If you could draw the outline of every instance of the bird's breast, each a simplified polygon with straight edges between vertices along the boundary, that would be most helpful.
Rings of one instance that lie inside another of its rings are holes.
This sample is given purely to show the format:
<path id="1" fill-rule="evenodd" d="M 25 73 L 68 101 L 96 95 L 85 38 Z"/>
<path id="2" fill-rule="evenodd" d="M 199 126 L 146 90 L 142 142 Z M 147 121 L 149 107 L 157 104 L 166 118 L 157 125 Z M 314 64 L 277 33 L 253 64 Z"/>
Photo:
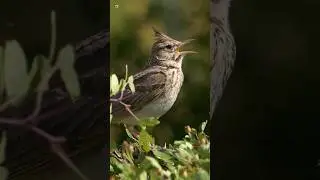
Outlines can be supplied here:
<path id="1" fill-rule="evenodd" d="M 156 116 L 157 118 L 160 117 L 170 110 L 173 105 L 175 102 L 182 86 L 184 77 L 182 71 L 178 69 L 167 70 L 167 78 L 165 87 L 165 91 L 161 96 L 144 107 L 139 113 L 139 114 L 143 114 L 145 116 L 154 117 Z"/>

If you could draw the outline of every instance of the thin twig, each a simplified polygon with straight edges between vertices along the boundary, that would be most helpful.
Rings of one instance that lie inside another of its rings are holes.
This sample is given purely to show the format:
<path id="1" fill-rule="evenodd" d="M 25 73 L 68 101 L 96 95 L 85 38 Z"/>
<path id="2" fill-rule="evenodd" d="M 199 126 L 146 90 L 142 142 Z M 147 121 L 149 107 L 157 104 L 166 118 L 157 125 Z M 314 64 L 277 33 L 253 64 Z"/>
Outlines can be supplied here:
<path id="1" fill-rule="evenodd" d="M 53 75 L 58 69 L 58 66 L 55 64 L 49 71 L 42 79 L 37 88 L 38 92 L 36 98 L 36 102 L 34 111 L 24 120 L 29 123 L 36 124 L 39 122 L 35 120 L 35 117 L 40 113 L 41 109 L 41 105 L 43 97 L 43 95 L 46 91 L 46 88 L 49 82 L 49 81 Z"/>
<path id="2" fill-rule="evenodd" d="M 24 94 L 22 94 L 6 101 L 0 105 L 0 112 L 2 112 L 6 110 L 8 108 L 16 101 L 24 96 Z"/>
<path id="3" fill-rule="evenodd" d="M 113 102 L 117 102 L 121 104 L 125 107 L 126 111 L 128 111 L 130 114 L 131 115 L 138 121 L 140 120 L 131 110 L 131 108 L 130 110 L 131 105 L 127 104 L 123 102 L 122 102 L 120 98 L 118 99 L 110 98 L 110 101 Z"/>
<path id="4" fill-rule="evenodd" d="M 131 105 L 126 104 L 121 101 L 120 100 L 120 104 L 122 104 L 125 108 L 135 119 L 139 121 L 139 118 L 131 111 L 130 107 Z"/>
<path id="5" fill-rule="evenodd" d="M 51 135 L 39 128 L 33 125 L 26 124 L 26 123 L 25 119 L 16 119 L 0 118 L 0 124 L 4 124 L 20 126 L 24 127 L 34 132 L 40 136 L 41 136 L 46 139 L 49 143 L 63 143 L 67 140 L 63 137 L 56 137 Z"/>
<path id="6" fill-rule="evenodd" d="M 85 180 L 89 180 L 89 178 L 84 175 L 77 167 L 69 158 L 66 157 L 68 157 L 64 151 L 59 144 L 51 144 L 51 147 L 54 153 L 56 153 L 64 162 L 69 167 L 80 177 L 81 177 L 81 179 Z"/>
<path id="7" fill-rule="evenodd" d="M 52 63 L 55 52 L 56 44 L 56 15 L 54 11 L 52 11 L 51 14 L 51 41 L 49 55 L 49 60 L 50 64 Z"/>
<path id="8" fill-rule="evenodd" d="M 64 137 L 59 137 L 59 136 L 57 137 L 53 136 L 39 128 L 33 125 L 29 125 L 29 128 L 34 132 L 41 136 L 49 141 L 49 143 L 54 144 L 60 144 L 65 142 L 66 140 L 66 138 Z"/>

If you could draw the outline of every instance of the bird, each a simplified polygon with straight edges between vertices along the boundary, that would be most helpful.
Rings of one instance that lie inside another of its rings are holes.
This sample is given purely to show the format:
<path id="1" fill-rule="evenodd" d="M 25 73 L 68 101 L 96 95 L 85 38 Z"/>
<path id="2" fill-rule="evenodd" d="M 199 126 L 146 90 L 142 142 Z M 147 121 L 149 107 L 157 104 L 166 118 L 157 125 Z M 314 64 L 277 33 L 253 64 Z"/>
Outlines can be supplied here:
<path id="1" fill-rule="evenodd" d="M 112 101 L 112 110 L 113 118 L 112 123 L 115 124 L 137 125 L 139 123 L 139 119 L 150 118 L 159 118 L 169 111 L 175 102 L 182 86 L 184 78 L 182 67 L 183 60 L 185 56 L 197 52 L 193 51 L 182 51 L 181 48 L 187 44 L 188 44 L 195 39 L 190 39 L 183 41 L 179 41 L 170 37 L 164 33 L 159 31 L 153 27 L 153 29 L 155 40 L 152 46 L 149 58 L 144 68 L 133 76 L 135 89 L 134 93 L 128 88 L 111 97 L 111 99 L 119 99 L 122 101 Z M 123 104 L 130 105 L 130 109 L 137 118 L 131 115 Z"/>
<path id="2" fill-rule="evenodd" d="M 236 58 L 236 46 L 235 41 L 230 28 L 229 21 L 229 9 L 231 0 L 211 0 L 211 11 L 210 15 L 211 27 L 210 41 L 211 47 L 210 56 L 212 64 L 211 65 L 211 70 L 210 105 L 210 120 L 213 116 L 216 108 L 223 94 L 225 87 L 234 67 L 235 62 Z"/>

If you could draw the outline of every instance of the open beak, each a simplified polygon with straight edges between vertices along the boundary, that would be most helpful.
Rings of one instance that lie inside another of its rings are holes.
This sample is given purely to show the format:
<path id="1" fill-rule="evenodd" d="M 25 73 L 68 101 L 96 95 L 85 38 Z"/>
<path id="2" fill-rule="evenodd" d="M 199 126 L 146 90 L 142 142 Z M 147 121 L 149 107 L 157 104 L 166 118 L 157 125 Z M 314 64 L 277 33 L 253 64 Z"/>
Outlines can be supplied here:
<path id="1" fill-rule="evenodd" d="M 194 51 L 181 51 L 181 48 L 187 44 L 188 44 L 196 39 L 189 39 L 187 40 L 186 40 L 182 42 L 181 43 L 177 49 L 177 52 L 179 52 L 179 54 L 184 55 L 189 54 L 193 54 L 198 52 Z"/>
<path id="2" fill-rule="evenodd" d="M 196 39 L 190 39 L 183 41 L 180 46 L 183 46 L 190 43 L 191 42 L 195 40 Z"/>

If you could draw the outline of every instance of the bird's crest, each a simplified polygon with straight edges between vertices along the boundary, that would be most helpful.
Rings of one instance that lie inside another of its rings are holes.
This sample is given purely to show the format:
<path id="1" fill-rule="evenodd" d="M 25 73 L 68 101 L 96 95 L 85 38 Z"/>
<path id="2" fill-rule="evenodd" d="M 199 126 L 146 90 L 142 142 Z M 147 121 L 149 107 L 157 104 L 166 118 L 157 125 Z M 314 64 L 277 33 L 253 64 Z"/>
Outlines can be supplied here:
<path id="1" fill-rule="evenodd" d="M 158 41 L 171 41 L 177 43 L 182 43 L 179 41 L 174 39 L 163 33 L 159 31 L 154 27 L 152 27 L 154 34 L 155 40 Z"/>

